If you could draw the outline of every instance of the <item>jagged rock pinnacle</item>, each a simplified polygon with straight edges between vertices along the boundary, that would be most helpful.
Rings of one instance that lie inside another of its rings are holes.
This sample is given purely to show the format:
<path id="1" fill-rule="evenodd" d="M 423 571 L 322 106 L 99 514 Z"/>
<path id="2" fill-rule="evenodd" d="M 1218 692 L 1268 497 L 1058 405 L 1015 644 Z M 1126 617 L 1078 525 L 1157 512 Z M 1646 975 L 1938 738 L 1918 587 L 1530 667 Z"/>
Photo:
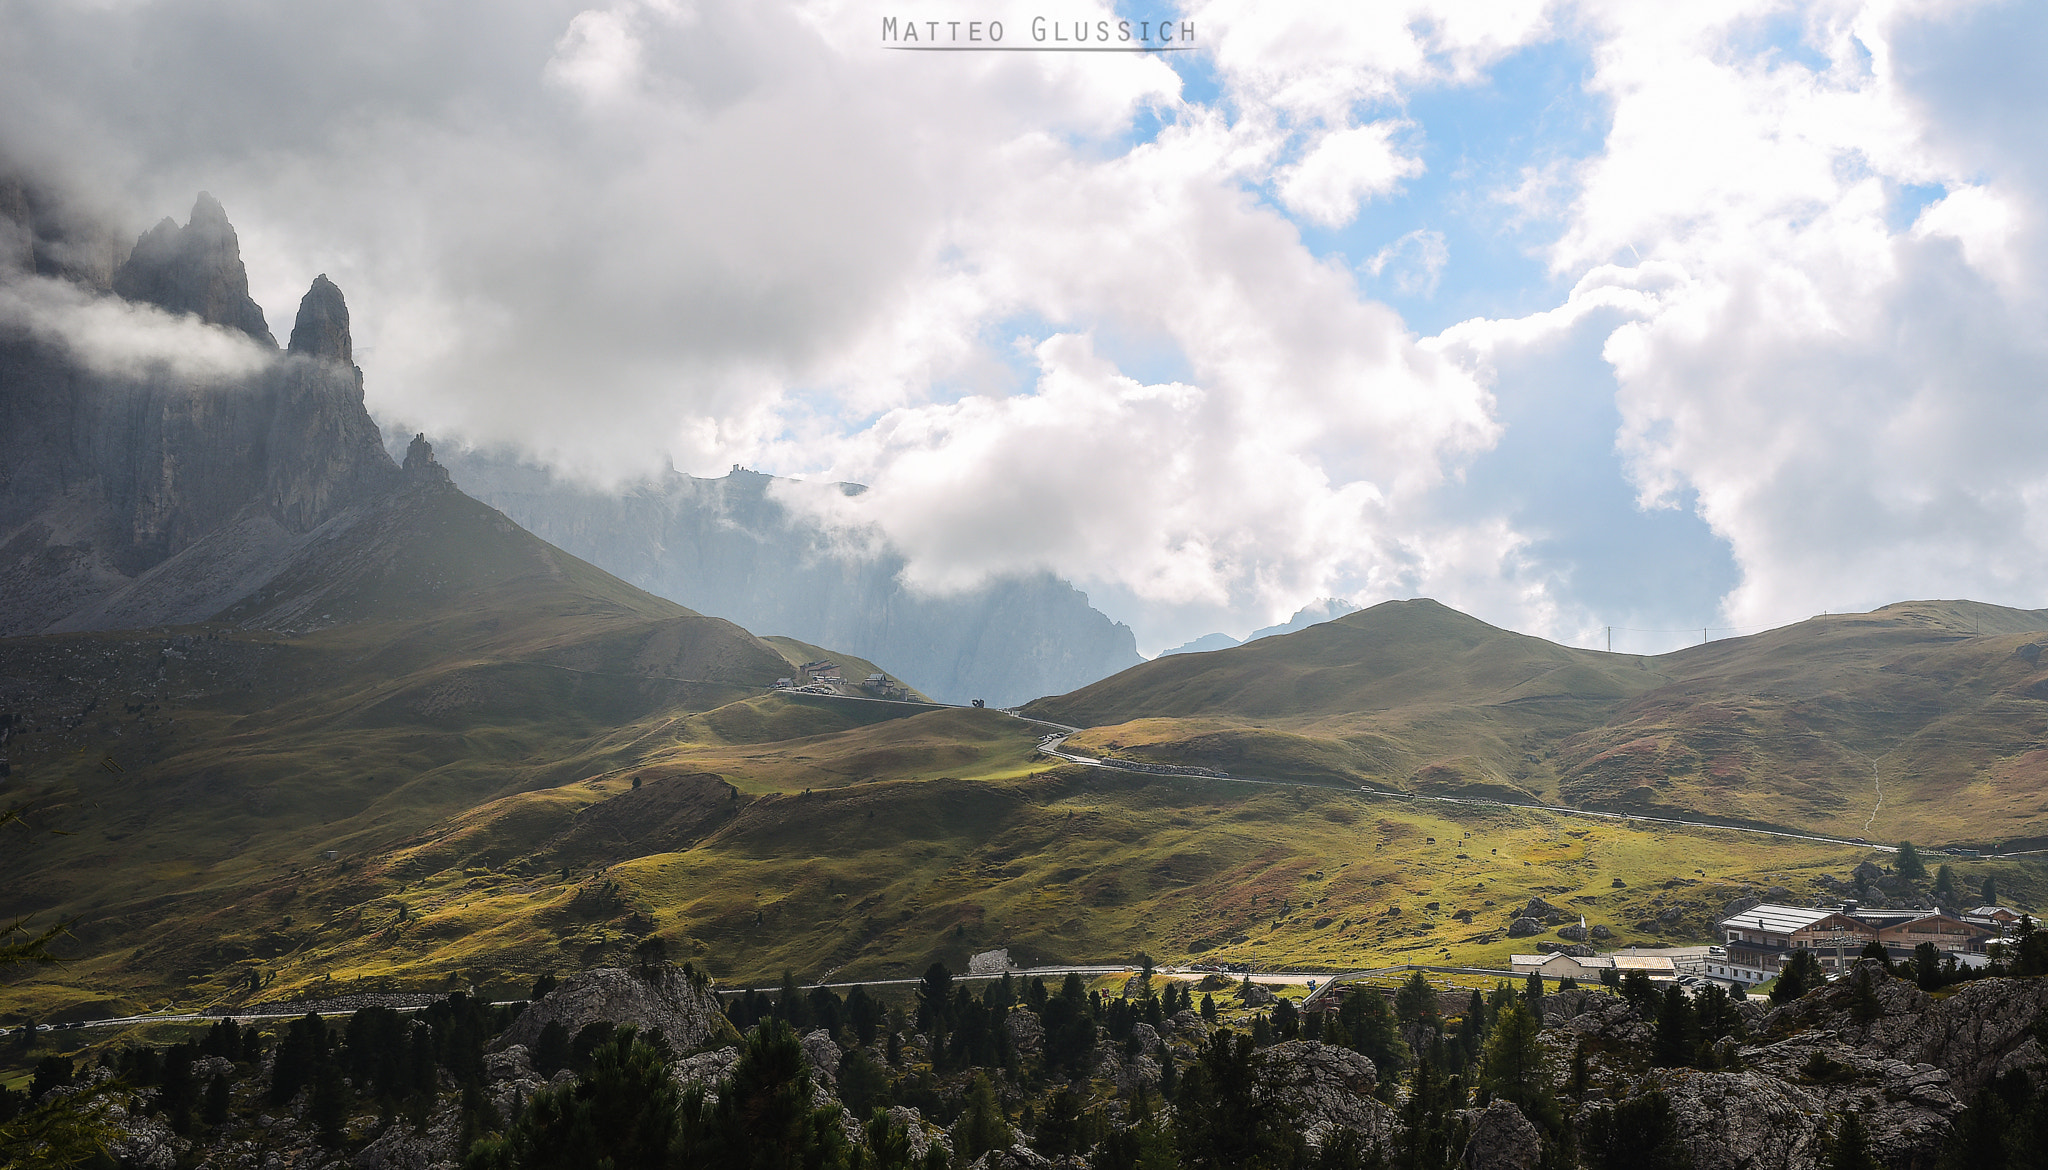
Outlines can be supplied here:
<path id="1" fill-rule="evenodd" d="M 249 297 L 246 271 L 239 255 L 238 239 L 219 202 L 203 191 L 195 202 L 189 221 L 182 229 L 168 217 L 140 237 L 128 259 L 114 275 L 113 290 L 123 298 L 155 304 L 174 313 L 192 313 L 209 323 L 239 329 L 272 346 L 276 344 L 260 307 Z"/>
<path id="2" fill-rule="evenodd" d="M 332 359 L 345 364 L 352 364 L 352 350 L 348 311 L 341 291 L 324 273 L 317 277 L 301 301 L 289 345 L 289 352 L 310 357 Z"/>
<path id="3" fill-rule="evenodd" d="M 402 467 L 403 471 L 408 477 L 448 483 L 452 482 L 448 471 L 435 460 L 431 443 L 426 440 L 423 433 L 416 433 L 408 448 Z"/>

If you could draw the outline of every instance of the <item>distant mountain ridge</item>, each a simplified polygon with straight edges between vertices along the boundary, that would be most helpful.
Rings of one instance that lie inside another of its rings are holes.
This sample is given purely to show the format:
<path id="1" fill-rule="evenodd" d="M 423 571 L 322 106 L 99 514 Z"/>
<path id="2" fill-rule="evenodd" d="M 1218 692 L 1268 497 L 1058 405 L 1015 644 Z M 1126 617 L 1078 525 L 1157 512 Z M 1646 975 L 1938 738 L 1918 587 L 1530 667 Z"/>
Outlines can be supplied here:
<path id="1" fill-rule="evenodd" d="M 1288 621 L 1255 630 L 1242 641 L 1220 632 L 1211 633 L 1161 653 L 1160 657 L 1179 654 L 1212 652 L 1292 632 L 1341 617 L 1360 608 L 1346 599 L 1336 598 L 1319 598 L 1295 612 Z"/>
<path id="2" fill-rule="evenodd" d="M 549 541 L 653 593 L 703 612 L 716 613 L 757 632 L 783 634 L 867 658 L 933 697 L 956 703 L 978 698 L 1000 707 L 1075 689 L 1141 662 L 1131 630 L 1091 608 L 1084 593 L 1047 573 L 1001 579 L 949 597 L 920 595 L 901 580 L 905 559 L 893 551 L 855 552 L 772 497 L 773 477 L 738 468 L 722 478 L 704 479 L 671 472 L 612 495 L 564 482 L 543 468 L 506 456 L 443 449 L 442 458 L 459 485 Z"/>

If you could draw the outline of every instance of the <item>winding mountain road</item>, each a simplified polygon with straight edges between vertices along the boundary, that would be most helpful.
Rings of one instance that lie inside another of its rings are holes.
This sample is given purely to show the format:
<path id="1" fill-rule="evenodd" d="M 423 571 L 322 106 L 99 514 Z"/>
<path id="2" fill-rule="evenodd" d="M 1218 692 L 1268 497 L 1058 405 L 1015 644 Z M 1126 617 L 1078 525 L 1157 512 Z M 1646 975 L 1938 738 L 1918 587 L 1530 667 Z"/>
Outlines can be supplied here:
<path id="1" fill-rule="evenodd" d="M 1565 816 L 1670 827 L 1740 833 L 1896 854 L 1896 846 L 1872 843 L 1867 840 L 1686 819 L 1591 810 L 1532 802 L 1519 802 L 1490 798 L 1425 795 L 1334 781 L 1326 783 L 1233 775 L 1210 769 L 1195 770 L 1162 765 L 1140 765 L 1082 755 L 1062 749 L 1066 739 L 1085 729 L 1022 715 L 1013 710 L 990 709 L 1049 731 L 1038 744 L 1037 752 L 1081 766 L 1140 775 L 1164 775 L 1251 785 L 1312 788 L 1351 793 L 1364 798 L 1536 811 Z M 847 702 L 883 703 L 933 709 L 963 709 L 967 705 L 880 699 L 863 696 L 809 694 L 805 697 Z M 1882 783 L 1878 783 L 1878 808 L 1882 808 Z M 1942 854 L 1941 850 L 1928 849 L 1925 853 Z M 1875 808 L 1865 828 L 1876 818 Z"/>

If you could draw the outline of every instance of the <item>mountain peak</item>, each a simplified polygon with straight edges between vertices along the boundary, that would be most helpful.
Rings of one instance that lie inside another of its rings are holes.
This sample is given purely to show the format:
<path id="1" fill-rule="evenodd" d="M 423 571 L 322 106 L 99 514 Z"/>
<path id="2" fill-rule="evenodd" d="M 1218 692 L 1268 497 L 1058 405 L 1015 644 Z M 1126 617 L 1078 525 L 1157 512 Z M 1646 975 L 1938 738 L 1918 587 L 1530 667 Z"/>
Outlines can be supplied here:
<path id="1" fill-rule="evenodd" d="M 416 433 L 408 448 L 402 467 L 403 472 L 409 477 L 451 483 L 450 474 L 435 459 L 432 446 L 422 433 Z"/>
<path id="2" fill-rule="evenodd" d="M 140 237 L 130 255 L 114 275 L 113 290 L 126 299 L 154 304 L 174 313 L 192 313 L 209 323 L 238 329 L 261 341 L 276 346 L 261 308 L 249 297 L 246 270 L 239 254 L 238 238 L 220 203 L 204 191 L 197 198 L 186 226 L 181 228 L 168 216 Z"/>
<path id="3" fill-rule="evenodd" d="M 317 277 L 301 301 L 289 344 L 289 352 L 309 357 L 330 359 L 352 365 L 352 350 L 348 310 L 340 289 L 323 273 Z"/>

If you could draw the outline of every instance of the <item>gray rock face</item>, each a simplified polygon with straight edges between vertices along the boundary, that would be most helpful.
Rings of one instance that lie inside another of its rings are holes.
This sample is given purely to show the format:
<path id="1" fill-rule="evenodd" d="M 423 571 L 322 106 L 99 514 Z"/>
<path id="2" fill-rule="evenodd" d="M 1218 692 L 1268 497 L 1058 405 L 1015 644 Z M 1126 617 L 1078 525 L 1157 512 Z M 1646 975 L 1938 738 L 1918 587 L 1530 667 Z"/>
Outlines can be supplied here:
<path id="1" fill-rule="evenodd" d="M 192 313 L 209 324 L 235 328 L 275 348 L 275 343 L 260 307 L 250 299 L 245 268 L 239 256 L 238 239 L 220 203 L 204 191 L 198 197 L 186 225 L 181 228 L 170 218 L 164 219 L 138 239 L 127 260 L 113 276 L 113 291 L 126 299 L 154 304 L 174 313 Z"/>
<path id="2" fill-rule="evenodd" d="M 643 1031 L 659 1028 L 675 1051 L 689 1050 L 731 1032 L 710 979 L 700 976 L 694 979 L 675 967 L 662 967 L 650 976 L 615 968 L 600 968 L 574 974 L 524 1011 L 493 1047 L 502 1053 L 514 1045 L 532 1046 L 548 1023 L 560 1021 L 572 1037 L 591 1022 L 606 1021 L 620 1025 L 632 1024 Z"/>
<path id="3" fill-rule="evenodd" d="M 909 1140 L 911 1151 L 914 1158 L 922 1160 L 932 1145 L 937 1144 L 950 1156 L 951 1152 L 950 1138 L 938 1127 L 928 1127 L 918 1109 L 908 1106 L 895 1106 L 887 1110 L 887 1116 L 893 1124 L 902 1126 Z"/>
<path id="4" fill-rule="evenodd" d="M 1508 937 L 1512 938 L 1529 937 L 1542 933 L 1545 924 L 1538 919 L 1524 916 L 1514 918 L 1510 923 L 1507 930 Z"/>
<path id="5" fill-rule="evenodd" d="M 672 1075 L 679 1088 L 685 1091 L 695 1088 L 704 1089 L 708 1100 L 716 1102 L 718 1085 L 728 1077 L 739 1061 L 740 1052 L 737 1046 L 729 1046 L 685 1058 L 672 1066 Z"/>
<path id="6" fill-rule="evenodd" d="M 430 1115 L 425 1126 L 416 1128 L 402 1118 L 395 1119 L 375 1138 L 358 1151 L 353 1161 L 354 1170 L 438 1170 L 459 1165 L 462 1153 L 458 1148 L 460 1137 L 460 1110 L 451 1103 L 445 1103 Z"/>
<path id="7" fill-rule="evenodd" d="M 322 525 L 384 496 L 400 479 L 363 404 L 360 377 L 352 365 L 325 357 L 347 352 L 346 309 L 329 284 L 308 295 L 308 334 L 322 336 L 320 360 L 280 358 L 246 375 L 204 382 L 159 371 L 119 375 L 85 368 L 67 350 L 25 335 L 0 337 L 0 569 L 0 636 L 206 620 L 257 589 Z M 114 290 L 274 343 L 247 293 L 234 236 L 216 202 L 203 197 L 187 227 L 161 225 L 143 238 L 111 281 Z"/>
<path id="8" fill-rule="evenodd" d="M 2007 1071 L 2026 1069 L 2037 1073 L 2048 1065 L 2048 1055 L 2035 1034 L 2042 1020 L 2048 1017 L 2048 982 L 2036 979 L 1998 979 L 1967 983 L 1928 1011 L 1915 1049 L 1893 1049 L 1902 1056 L 1938 1066 L 1951 1075 L 1955 1094 L 1967 1101 Z"/>
<path id="9" fill-rule="evenodd" d="M 1355 1131 L 1374 1145 L 1383 1145 L 1393 1133 L 1395 1122 L 1393 1111 L 1372 1097 L 1378 1072 L 1371 1060 L 1353 1051 L 1312 1041 L 1291 1041 L 1272 1046 L 1263 1053 L 1264 1084 L 1297 1115 L 1304 1135 L 1311 1145 L 1320 1148 L 1338 1128 Z"/>
<path id="10" fill-rule="evenodd" d="M 1755 1073 L 1706 1073 L 1689 1070 L 1656 1070 L 1651 1081 L 1669 1097 L 1681 1137 L 1689 1149 L 1695 1170 L 1813 1170 L 1822 1141 L 1820 1101 L 1801 1087 Z"/>
<path id="11" fill-rule="evenodd" d="M 1036 1013 L 1028 1011 L 1012 1011 L 1004 1018 L 1004 1027 L 1013 1046 L 1021 1053 L 1036 1053 L 1043 1047 L 1044 1029 L 1041 1019 Z"/>
<path id="12" fill-rule="evenodd" d="M 1132 1034 L 1141 1053 L 1148 1055 L 1156 1054 L 1162 1042 L 1158 1032 L 1150 1025 L 1141 1021 L 1132 1025 Z"/>
<path id="13" fill-rule="evenodd" d="M 823 1084 L 836 1086 L 836 1076 L 843 1054 L 828 1032 L 821 1028 L 802 1036 L 801 1043 L 804 1053 L 812 1068 L 815 1077 Z"/>
<path id="14" fill-rule="evenodd" d="M 317 277 L 301 301 L 289 345 L 289 353 L 352 365 L 352 348 L 347 307 L 340 291 L 324 273 Z"/>
<path id="15" fill-rule="evenodd" d="M 1540 1160 L 1541 1150 L 1540 1134 L 1534 1125 L 1510 1102 L 1495 1100 L 1475 1118 L 1463 1156 L 1465 1164 L 1471 1170 L 1533 1170 Z"/>
<path id="16" fill-rule="evenodd" d="M 458 485 L 542 538 L 648 591 L 762 634 L 779 634 L 868 659 L 932 697 L 960 703 L 978 697 L 997 707 L 1072 690 L 1140 663 L 1132 631 L 1091 608 L 1085 595 L 1048 574 L 1005 578 L 950 597 L 920 595 L 900 579 L 906 560 L 888 548 L 856 548 L 789 509 L 773 495 L 773 477 L 738 469 L 719 479 L 701 479 L 670 472 L 614 495 L 588 490 L 511 459 L 451 450 L 443 443 L 442 458 Z"/>

